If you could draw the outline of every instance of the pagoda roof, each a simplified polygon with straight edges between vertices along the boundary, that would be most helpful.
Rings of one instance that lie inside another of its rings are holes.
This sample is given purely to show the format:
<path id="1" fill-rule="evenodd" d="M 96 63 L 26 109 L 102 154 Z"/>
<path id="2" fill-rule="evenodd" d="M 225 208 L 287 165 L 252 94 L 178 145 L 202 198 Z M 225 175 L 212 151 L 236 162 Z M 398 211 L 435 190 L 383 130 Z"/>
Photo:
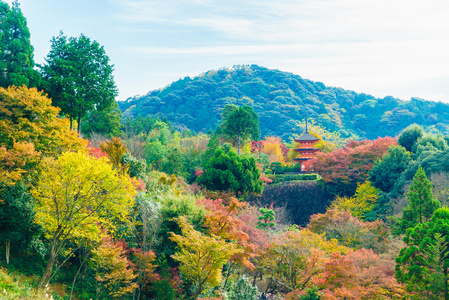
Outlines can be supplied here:
<path id="1" fill-rule="evenodd" d="M 313 151 L 318 151 L 321 149 L 315 148 L 297 148 L 293 150 L 297 152 L 304 151 L 310 151 L 315 152 Z"/>
<path id="2" fill-rule="evenodd" d="M 294 140 L 298 142 L 305 141 L 318 141 L 319 139 L 309 133 L 307 132 L 309 131 L 306 131 L 298 138 Z"/>

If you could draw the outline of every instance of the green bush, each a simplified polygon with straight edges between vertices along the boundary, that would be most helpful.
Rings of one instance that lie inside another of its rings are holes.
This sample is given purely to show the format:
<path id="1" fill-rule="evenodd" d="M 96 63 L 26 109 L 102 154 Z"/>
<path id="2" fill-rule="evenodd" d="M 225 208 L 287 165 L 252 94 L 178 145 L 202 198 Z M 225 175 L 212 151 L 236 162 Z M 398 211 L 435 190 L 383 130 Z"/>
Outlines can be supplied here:
<path id="1" fill-rule="evenodd" d="M 246 276 L 242 276 L 237 280 L 231 284 L 230 284 L 226 290 L 228 298 L 228 300 L 255 300 L 259 299 L 258 296 L 258 291 L 257 287 L 252 285 L 249 280 Z"/>

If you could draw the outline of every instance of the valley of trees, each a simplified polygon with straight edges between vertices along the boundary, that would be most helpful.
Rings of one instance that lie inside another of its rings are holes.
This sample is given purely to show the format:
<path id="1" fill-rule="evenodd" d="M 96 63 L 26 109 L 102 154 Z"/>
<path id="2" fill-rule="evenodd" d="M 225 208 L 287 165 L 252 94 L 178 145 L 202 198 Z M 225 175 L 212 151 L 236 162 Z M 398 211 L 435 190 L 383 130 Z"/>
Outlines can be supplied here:
<path id="1" fill-rule="evenodd" d="M 123 116 L 115 99 L 117 90 L 112 75 L 113 66 L 102 46 L 85 35 L 67 37 L 62 33 L 53 39 L 45 64 L 35 68 L 26 20 L 16 1 L 11 6 L 0 1 L 1 84 L 0 91 L 0 299 L 164 299 L 255 300 L 273 294 L 275 299 L 449 299 L 448 275 L 449 211 L 449 137 L 446 132 L 447 105 L 417 100 L 403 102 L 392 98 L 378 99 L 304 80 L 297 76 L 254 66 L 209 72 L 195 79 L 187 78 L 139 99 L 120 104 Z M 312 160 L 309 172 L 302 174 L 293 159 L 297 156 L 291 130 L 302 124 L 304 108 L 313 121 L 308 130 L 320 140 L 314 145 L 321 150 Z M 279 108 L 270 111 L 262 103 Z"/>

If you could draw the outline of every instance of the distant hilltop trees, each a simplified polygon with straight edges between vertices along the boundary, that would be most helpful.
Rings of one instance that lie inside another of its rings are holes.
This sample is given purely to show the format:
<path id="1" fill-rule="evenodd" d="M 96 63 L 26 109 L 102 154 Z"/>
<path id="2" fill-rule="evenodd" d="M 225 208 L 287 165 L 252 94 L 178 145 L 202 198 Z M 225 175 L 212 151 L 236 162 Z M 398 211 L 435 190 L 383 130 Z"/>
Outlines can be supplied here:
<path id="1" fill-rule="evenodd" d="M 448 124 L 449 118 L 449 105 L 416 98 L 406 101 L 389 96 L 381 98 L 333 87 L 327 87 L 323 83 L 306 80 L 295 74 L 269 69 L 255 65 L 249 66 L 236 66 L 231 69 L 212 70 L 194 78 L 186 77 L 175 82 L 162 89 L 152 91 L 145 95 L 131 98 L 119 104 L 124 117 L 151 116 L 167 117 L 178 129 L 188 129 L 198 132 L 213 130 L 220 124 L 222 111 L 227 104 L 233 104 L 239 106 L 250 105 L 259 116 L 261 136 L 278 136 L 287 141 L 293 132 L 302 132 L 297 123 L 305 119 L 305 111 L 308 111 L 309 119 L 318 123 L 330 131 L 340 133 L 342 137 L 350 137 L 374 139 L 380 136 L 396 136 L 405 128 L 414 123 L 421 125 L 425 128 L 443 133 L 449 132 Z"/>

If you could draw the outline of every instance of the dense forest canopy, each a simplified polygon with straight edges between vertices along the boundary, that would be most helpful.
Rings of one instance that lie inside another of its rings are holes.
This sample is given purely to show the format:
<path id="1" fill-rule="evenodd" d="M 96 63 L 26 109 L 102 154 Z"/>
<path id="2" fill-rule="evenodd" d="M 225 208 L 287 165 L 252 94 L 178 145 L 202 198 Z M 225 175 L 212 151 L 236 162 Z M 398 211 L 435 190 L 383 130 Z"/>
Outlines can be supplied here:
<path id="1" fill-rule="evenodd" d="M 185 128 L 199 132 L 207 132 L 216 128 L 221 121 L 221 113 L 226 104 L 245 105 L 251 106 L 259 116 L 261 137 L 274 135 L 286 140 L 294 133 L 302 131 L 298 126 L 298 122 L 305 119 L 307 110 L 310 119 L 320 124 L 330 131 L 339 131 L 343 137 L 353 136 L 372 139 L 381 136 L 396 136 L 405 128 L 411 124 L 416 123 L 430 129 L 434 128 L 443 133 L 448 133 L 449 105 L 415 98 L 406 102 L 390 96 L 382 98 L 376 98 L 370 95 L 327 86 L 320 82 L 311 81 L 294 74 L 270 69 L 255 65 L 249 66 L 235 66 L 231 69 L 212 70 L 194 78 L 185 77 L 159 90 L 154 90 L 143 96 L 132 97 L 119 104 L 125 118 L 148 115 L 161 117 L 165 116 L 179 129 Z"/>

